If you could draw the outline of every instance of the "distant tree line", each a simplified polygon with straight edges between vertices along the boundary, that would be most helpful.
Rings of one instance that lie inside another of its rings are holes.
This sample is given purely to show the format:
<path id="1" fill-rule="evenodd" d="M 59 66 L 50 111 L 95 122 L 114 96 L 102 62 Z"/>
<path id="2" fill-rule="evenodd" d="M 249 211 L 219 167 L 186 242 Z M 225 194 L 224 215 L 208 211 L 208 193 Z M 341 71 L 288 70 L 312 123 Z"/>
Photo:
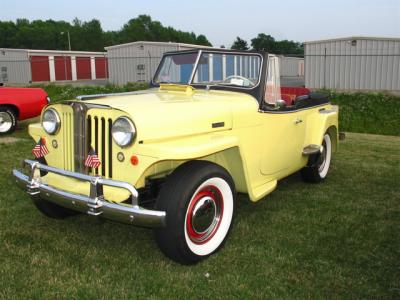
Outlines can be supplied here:
<path id="1" fill-rule="evenodd" d="M 264 51 L 275 54 L 288 55 L 298 55 L 300 56 L 304 54 L 304 48 L 302 43 L 286 40 L 277 41 L 272 36 L 264 34 L 265 33 L 261 33 L 255 38 L 251 39 L 251 49 L 258 51 Z M 249 50 L 250 48 L 248 45 L 247 41 L 237 37 L 233 44 L 232 43 L 231 49 L 242 50 Z"/>
<path id="2" fill-rule="evenodd" d="M 113 45 L 138 41 L 150 41 L 173 42 L 187 43 L 208 46 L 213 46 L 203 34 L 197 35 L 192 32 L 185 32 L 169 26 L 164 26 L 158 21 L 152 20 L 150 16 L 146 15 L 140 15 L 137 17 L 129 20 L 120 30 L 114 31 L 104 31 L 99 20 L 95 19 L 88 21 L 82 21 L 76 18 L 72 22 L 48 20 L 45 21 L 39 20 L 30 21 L 26 19 L 17 19 L 15 22 L 11 21 L 0 21 L 0 48 L 15 48 L 59 50 L 68 49 L 68 41 L 67 34 L 69 31 L 72 50 L 89 51 L 104 51 L 104 47 Z M 251 49 L 259 51 L 265 51 L 276 54 L 304 55 L 303 44 L 297 42 L 286 40 L 277 41 L 272 36 L 261 33 L 256 38 L 251 39 L 251 48 L 248 44 L 247 41 L 237 37 L 230 49 L 243 50 L 247 50 Z"/>
<path id="3" fill-rule="evenodd" d="M 211 44 L 204 35 L 181 31 L 169 26 L 165 27 L 160 22 L 152 20 L 150 16 L 144 15 L 140 15 L 130 20 L 118 31 L 103 31 L 100 21 L 95 19 L 85 22 L 83 22 L 76 18 L 71 23 L 63 21 L 45 20 L 47 21 L 38 20 L 30 21 L 26 19 L 17 19 L 16 22 L 8 21 L 0 21 L 0 47 L 5 48 L 13 48 L 42 49 L 57 50 L 68 49 L 68 44 L 67 31 L 70 35 L 71 45 L 71 50 L 92 51 L 104 51 L 104 47 L 112 45 L 137 41 L 153 41 L 172 42 L 189 43 L 207 46 L 211 46 Z"/>

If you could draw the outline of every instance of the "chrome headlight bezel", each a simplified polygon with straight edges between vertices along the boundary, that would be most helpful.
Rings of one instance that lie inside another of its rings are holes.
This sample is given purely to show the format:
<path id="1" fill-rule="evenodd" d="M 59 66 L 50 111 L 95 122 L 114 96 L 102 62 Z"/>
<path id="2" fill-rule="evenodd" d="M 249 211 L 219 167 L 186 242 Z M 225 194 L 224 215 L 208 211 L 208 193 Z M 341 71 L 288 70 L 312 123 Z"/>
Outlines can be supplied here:
<path id="1" fill-rule="evenodd" d="M 53 135 L 57 134 L 61 126 L 61 120 L 59 115 L 55 109 L 51 108 L 45 110 L 42 117 L 42 126 L 46 133 Z M 51 118 L 48 114 L 52 114 Z M 52 125 L 53 123 L 53 127 L 49 127 Z M 49 120 L 52 118 L 54 120 Z"/>
<path id="2" fill-rule="evenodd" d="M 123 116 L 118 118 L 113 122 L 113 123 L 111 131 L 112 137 L 115 143 L 122 148 L 123 148 L 127 147 L 131 145 L 135 139 L 136 135 L 136 128 L 134 124 L 128 117 Z M 121 129 L 124 125 L 126 130 L 122 131 L 121 130 Z"/>

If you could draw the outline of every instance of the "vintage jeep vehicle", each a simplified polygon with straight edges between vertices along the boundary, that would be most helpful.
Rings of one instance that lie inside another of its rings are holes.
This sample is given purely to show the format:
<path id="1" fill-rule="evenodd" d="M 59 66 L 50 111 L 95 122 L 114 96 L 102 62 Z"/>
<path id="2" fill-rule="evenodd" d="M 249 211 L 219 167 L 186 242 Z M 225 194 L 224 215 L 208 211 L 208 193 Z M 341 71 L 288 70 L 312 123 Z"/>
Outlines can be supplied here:
<path id="1" fill-rule="evenodd" d="M 164 55 L 151 83 L 151 88 L 144 91 L 117 94 L 82 96 L 74 100 L 49 105 L 42 111 L 41 124 L 31 124 L 28 131 L 37 144 L 34 150 L 37 160 L 25 160 L 29 173 L 13 169 L 13 174 L 28 192 L 37 208 L 49 217 L 62 218 L 78 212 L 135 225 L 155 228 L 155 238 L 162 252 L 170 258 L 183 264 L 193 264 L 217 251 L 223 244 L 231 227 L 235 209 L 236 192 L 247 193 L 251 201 L 259 201 L 276 188 L 278 180 L 300 170 L 306 182 L 319 182 L 327 176 L 332 154 L 338 144 L 338 111 L 324 95 L 312 94 L 297 97 L 289 106 L 280 96 L 278 57 L 265 53 L 202 49 L 188 51 L 170 52 Z"/>
<path id="2" fill-rule="evenodd" d="M 0 135 L 12 133 L 17 128 L 17 120 L 21 121 L 27 119 L 39 116 L 42 110 L 50 101 L 50 99 L 45 91 L 40 88 L 26 88 L 6 87 L 0 86 Z"/>

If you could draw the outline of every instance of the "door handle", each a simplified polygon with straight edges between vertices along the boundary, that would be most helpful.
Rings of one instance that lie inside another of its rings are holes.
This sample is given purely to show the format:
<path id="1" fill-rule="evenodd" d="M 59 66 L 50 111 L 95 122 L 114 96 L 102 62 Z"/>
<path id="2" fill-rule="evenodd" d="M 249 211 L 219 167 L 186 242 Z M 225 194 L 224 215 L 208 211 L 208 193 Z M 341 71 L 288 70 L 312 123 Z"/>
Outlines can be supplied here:
<path id="1" fill-rule="evenodd" d="M 298 124 L 303 122 L 303 120 L 299 118 L 297 118 L 294 122 L 294 124 Z"/>

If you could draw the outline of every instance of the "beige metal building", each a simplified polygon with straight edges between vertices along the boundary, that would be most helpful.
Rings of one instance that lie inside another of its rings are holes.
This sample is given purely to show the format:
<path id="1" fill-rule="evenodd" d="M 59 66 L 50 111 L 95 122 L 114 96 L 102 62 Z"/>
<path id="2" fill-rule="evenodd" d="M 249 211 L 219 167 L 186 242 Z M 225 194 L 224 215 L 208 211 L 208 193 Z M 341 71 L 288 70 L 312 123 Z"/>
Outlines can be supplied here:
<path id="1" fill-rule="evenodd" d="M 154 74 L 159 63 L 164 53 L 170 51 L 188 50 L 198 48 L 213 48 L 191 44 L 164 42 L 137 41 L 125 44 L 116 45 L 105 48 L 107 53 L 109 68 L 109 79 L 110 83 L 121 85 L 131 82 L 149 82 Z"/>
<path id="2" fill-rule="evenodd" d="M 298 57 L 281 56 L 280 59 L 280 75 L 283 77 L 300 77 L 304 76 L 304 58 Z"/>
<path id="3" fill-rule="evenodd" d="M 305 42 L 305 83 L 306 87 L 315 88 L 323 88 L 339 90 L 392 91 L 400 91 L 400 38 L 358 37 L 343 38 L 324 40 Z"/>

